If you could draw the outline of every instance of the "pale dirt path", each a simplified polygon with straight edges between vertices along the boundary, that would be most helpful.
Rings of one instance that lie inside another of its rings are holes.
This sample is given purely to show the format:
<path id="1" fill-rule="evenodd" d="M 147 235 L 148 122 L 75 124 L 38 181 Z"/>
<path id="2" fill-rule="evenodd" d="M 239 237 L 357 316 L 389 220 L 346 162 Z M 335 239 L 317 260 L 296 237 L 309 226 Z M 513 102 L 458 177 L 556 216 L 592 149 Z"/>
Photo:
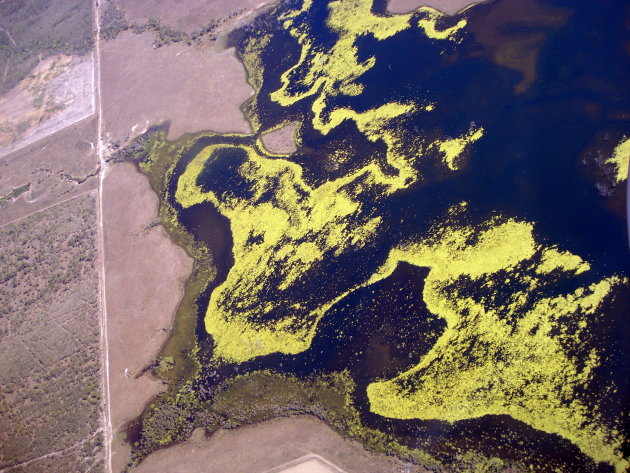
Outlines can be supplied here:
<path id="1" fill-rule="evenodd" d="M 94 83 L 95 87 L 94 95 L 97 117 L 97 152 L 100 168 L 98 179 L 98 239 L 100 268 L 99 273 L 99 297 L 101 309 L 101 344 L 103 383 L 103 418 L 104 440 L 104 455 L 105 473 L 112 473 L 111 456 L 112 430 L 111 417 L 111 407 L 109 381 L 109 352 L 107 318 L 107 307 L 105 293 L 105 265 L 103 219 L 103 181 L 107 172 L 107 164 L 104 158 L 104 149 L 102 137 L 101 75 L 100 66 L 101 59 L 100 50 L 100 0 L 93 0 L 96 31 L 94 58 Z"/>
<path id="2" fill-rule="evenodd" d="M 1 27 L 0 26 L 0 31 L 4 32 L 6 34 L 13 45 L 14 46 L 16 46 L 16 43 L 12 37 L 9 31 Z"/>

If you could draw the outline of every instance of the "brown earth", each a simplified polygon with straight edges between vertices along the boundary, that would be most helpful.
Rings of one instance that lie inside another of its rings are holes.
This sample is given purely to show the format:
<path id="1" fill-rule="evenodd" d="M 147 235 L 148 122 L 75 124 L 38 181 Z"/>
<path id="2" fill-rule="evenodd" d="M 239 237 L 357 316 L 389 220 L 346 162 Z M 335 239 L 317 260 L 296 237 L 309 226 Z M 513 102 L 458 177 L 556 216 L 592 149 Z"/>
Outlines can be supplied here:
<path id="1" fill-rule="evenodd" d="M 42 60 L 32 72 L 9 91 L 0 97 L 0 156 L 6 155 L 87 117 L 94 113 L 94 72 L 92 54 L 84 57 L 57 55 Z"/>
<path id="2" fill-rule="evenodd" d="M 429 6 L 439 10 L 446 14 L 453 15 L 470 5 L 483 2 L 484 0 L 473 1 L 467 0 L 390 0 L 388 4 L 388 11 L 396 14 L 414 11 L 421 6 Z"/>
<path id="3" fill-rule="evenodd" d="M 178 1 L 176 5 L 170 0 L 116 0 L 116 4 L 124 13 L 127 20 L 141 23 L 151 18 L 160 20 L 163 24 L 174 29 L 191 33 L 206 26 L 214 20 L 227 16 L 232 12 L 244 9 L 253 9 L 262 4 L 271 3 L 267 0 L 192 0 Z"/>
<path id="4" fill-rule="evenodd" d="M 236 57 L 233 49 L 221 50 L 217 43 L 208 43 L 203 46 L 188 46 L 182 42 L 156 49 L 153 48 L 153 34 L 148 32 L 138 36 L 130 32 L 124 32 L 114 40 L 101 44 L 102 101 L 105 137 L 113 142 L 126 143 L 129 139 L 142 133 L 150 126 L 171 120 L 168 139 L 175 139 L 183 134 L 207 130 L 222 132 L 249 132 L 250 128 L 238 106 L 252 95 L 253 90 L 246 80 L 245 68 Z"/>
<path id="5" fill-rule="evenodd" d="M 152 454 L 134 470 L 138 473 L 168 473 L 176 471 L 180 473 L 196 473 L 202 471 L 206 473 L 262 473 L 312 453 L 320 456 L 349 473 L 374 473 L 397 472 L 415 473 L 429 471 L 416 466 L 407 464 L 392 457 L 366 451 L 359 443 L 343 438 L 319 420 L 311 416 L 297 416 L 286 418 L 280 418 L 231 430 L 221 430 L 208 439 L 199 431 L 186 443 Z"/>
<path id="6" fill-rule="evenodd" d="M 95 152 L 96 140 L 96 118 L 92 117 L 77 123 L 26 147 L 0 158 L 0 225 L 6 224 L 96 188 L 97 184 L 98 159 Z M 28 190 L 15 197 L 11 197 L 13 191 L 28 185 Z"/>
<path id="7" fill-rule="evenodd" d="M 289 154 L 295 152 L 297 148 L 296 143 L 295 134 L 298 127 L 298 123 L 291 123 L 279 129 L 266 133 L 261 136 L 261 140 L 265 149 L 272 153 L 279 154 Z"/>
<path id="8" fill-rule="evenodd" d="M 34 69 L 30 75 L 23 80 L 15 87 L 0 97 L 0 147 L 7 147 L 27 133 L 33 127 L 55 112 L 56 105 L 55 98 L 46 96 L 46 87 L 51 81 L 69 68 L 71 60 L 69 56 L 51 56 L 44 60 Z"/>
<path id="9" fill-rule="evenodd" d="M 113 472 L 120 472 L 129 459 L 129 447 L 122 441 L 120 428 L 129 420 L 138 415 L 149 400 L 161 391 L 162 384 L 147 374 L 133 379 L 149 362 L 155 359 L 171 328 L 172 320 L 186 280 L 192 268 L 192 261 L 183 250 L 173 244 L 163 227 L 158 224 L 158 198 L 151 189 L 147 178 L 141 174 L 130 164 L 118 164 L 109 168 L 103 184 L 104 251 L 106 264 L 105 274 L 109 352 L 109 375 L 111 418 L 114 435 L 112 454 Z"/>

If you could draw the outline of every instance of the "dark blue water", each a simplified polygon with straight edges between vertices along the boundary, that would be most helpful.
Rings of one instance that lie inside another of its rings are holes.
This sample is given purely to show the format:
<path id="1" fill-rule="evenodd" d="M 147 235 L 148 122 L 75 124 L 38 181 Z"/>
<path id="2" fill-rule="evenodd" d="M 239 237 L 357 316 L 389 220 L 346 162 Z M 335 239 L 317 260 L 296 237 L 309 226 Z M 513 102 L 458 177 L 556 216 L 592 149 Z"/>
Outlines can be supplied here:
<path id="1" fill-rule="evenodd" d="M 383 263 L 393 242 L 426 232 L 434 216 L 441 216 L 451 205 L 463 201 L 470 202 L 469 224 L 481 223 L 495 213 L 535 223 L 537 242 L 557 245 L 588 260 L 593 268 L 576 281 L 555 287 L 559 294 L 615 274 L 630 274 L 630 264 L 625 216 L 625 183 L 614 187 L 600 166 L 590 158 L 582 162 L 586 150 L 604 133 L 613 137 L 601 144 L 607 154 L 624 134 L 630 136 L 630 5 L 623 0 L 501 0 L 477 6 L 465 13 L 470 25 L 460 46 L 445 47 L 424 37 L 414 27 L 382 42 L 368 35 L 358 38 L 359 59 L 376 56 L 376 65 L 359 79 L 366 89 L 360 96 L 339 98 L 335 104 L 361 112 L 394 100 L 404 102 L 421 98 L 438 104 L 435 113 L 410 115 L 401 125 L 410 135 L 438 133 L 456 137 L 468 131 L 472 121 L 486 129 L 461 172 L 446 174 L 434 159 L 417 162 L 424 180 L 406 190 L 371 203 L 384 219 L 382 231 L 369 248 L 354 248 L 319 265 L 306 285 L 295 284 L 294 292 L 313 291 L 321 301 L 367 277 Z M 358 385 L 355 400 L 366 425 L 395 434 L 403 443 L 424 448 L 446 462 L 457 448 L 472 449 L 510 460 L 536 459 L 540 471 L 609 471 L 609 467 L 595 465 L 568 442 L 501 415 L 453 423 L 389 420 L 370 413 L 364 389 L 376 377 L 390 377 L 412 366 L 431 348 L 445 324 L 427 310 L 420 294 L 428 270 L 402 264 L 390 277 L 367 289 L 356 291 L 336 305 L 322 321 L 311 348 L 298 356 L 271 355 L 243 364 L 238 370 L 274 369 L 302 376 L 349 369 Z M 242 52 L 243 38 L 274 32 L 273 40 L 263 51 L 264 80 L 256 111 L 264 130 L 289 119 L 301 122 L 302 147 L 289 158 L 303 167 L 305 179 L 313 186 L 344 175 L 374 159 L 386 169 L 384 144 L 370 142 L 348 121 L 324 136 L 310 126 L 312 99 L 284 108 L 271 101 L 268 94 L 280 87 L 280 75 L 295 63 L 300 54 L 296 43 L 277 23 L 278 12 L 271 12 L 233 39 Z M 603 390 L 612 380 L 621 388 L 596 406 L 610 420 L 626 419 L 630 396 L 628 345 L 630 295 L 621 291 L 606 306 L 605 315 L 590 335 L 606 360 L 588 389 Z M 220 273 L 199 299 L 198 339 L 202 346 L 202 361 L 209 362 L 213 342 L 202 327 L 205 308 L 213 288 L 223 280 L 231 264 L 229 225 L 210 204 L 184 210 L 173 201 L 184 226 L 211 251 Z M 233 148 L 211 159 L 198 180 L 204 188 L 247 196 L 250 191 L 235 171 L 246 156 Z M 518 70 L 493 63 L 491 52 L 512 42 L 519 44 L 530 35 L 542 35 L 535 57 L 536 80 L 523 92 L 514 91 L 522 78 Z M 316 45 L 329 50 L 338 36 L 326 27 L 327 2 L 319 1 L 308 18 Z M 215 143 L 255 145 L 255 137 L 217 137 L 199 139 L 178 165 L 170 183 L 171 190 L 191 158 L 206 145 Z M 522 3 L 564 11 L 564 25 L 552 25 L 543 18 L 537 25 L 523 13 Z M 340 148 L 356 157 L 331 167 L 330 156 Z M 488 23 L 498 7 L 512 13 L 495 25 Z M 211 386 L 235 371 L 233 365 L 222 368 L 223 376 L 201 381 Z M 496 38 L 482 39 L 474 33 L 481 27 L 498 31 Z M 599 182 L 609 187 L 609 196 L 602 197 L 594 185 Z M 374 11 L 384 12 L 384 1 L 375 2 Z M 444 26 L 455 23 L 459 18 L 446 19 Z M 286 2 L 280 12 L 296 2 Z M 513 288 L 505 287 L 506 298 Z"/>

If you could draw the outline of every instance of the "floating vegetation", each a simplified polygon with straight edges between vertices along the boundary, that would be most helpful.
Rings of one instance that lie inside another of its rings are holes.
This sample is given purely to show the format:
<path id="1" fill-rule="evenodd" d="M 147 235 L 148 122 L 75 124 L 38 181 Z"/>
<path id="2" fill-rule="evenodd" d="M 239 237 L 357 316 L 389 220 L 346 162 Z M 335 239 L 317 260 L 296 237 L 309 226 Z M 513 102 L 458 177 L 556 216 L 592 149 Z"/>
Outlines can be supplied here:
<path id="1" fill-rule="evenodd" d="M 628 169 L 630 165 L 630 138 L 624 137 L 621 141 L 615 148 L 612 156 L 605 162 L 608 164 L 612 164 L 615 168 L 615 182 L 618 183 L 628 179 Z"/>
<path id="2" fill-rule="evenodd" d="M 455 471 L 497 471 L 508 466 L 545 472 L 626 470 L 623 397 L 630 387 L 624 377 L 626 341 L 620 338 L 630 287 L 624 225 L 593 192 L 587 194 L 576 158 L 605 124 L 579 112 L 585 100 L 595 100 L 584 84 L 609 83 L 617 91 L 625 78 L 600 69 L 584 68 L 585 80 L 568 88 L 558 70 L 585 56 L 628 64 L 620 41 L 624 34 L 613 5 L 604 6 L 593 0 L 555 10 L 529 0 L 530 10 L 506 0 L 472 7 L 452 18 L 426 6 L 406 15 L 387 15 L 379 2 L 363 0 L 318 2 L 306 0 L 283 2 L 232 37 L 256 93 L 242 106 L 253 134 L 201 134 L 169 144 L 159 132 L 143 142 L 136 158 L 161 198 L 160 219 L 172 235 L 195 259 L 195 268 L 156 373 L 169 382 L 169 392 L 149 406 L 138 423 L 136 458 L 185 438 L 196 425 L 212 431 L 293 413 L 311 413 L 369 446 L 436 468 L 447 464 Z M 560 15 L 536 38 L 526 64 L 489 56 L 493 38 L 484 35 L 480 54 L 479 24 L 490 18 L 500 30 L 498 51 L 520 51 L 527 41 L 504 30 L 506 12 L 513 15 L 514 31 L 546 24 L 544 11 Z M 297 150 L 289 154 L 267 153 L 260 136 L 294 123 Z M 573 53 L 558 44 L 571 44 L 595 16 L 617 34 L 601 31 Z M 620 182 L 627 176 L 628 140 L 624 137 L 607 163 L 616 167 Z M 618 101 L 616 110 L 630 107 L 629 98 L 612 92 L 600 101 Z M 526 88 L 513 69 L 529 69 Z"/>
<path id="3" fill-rule="evenodd" d="M 531 224 L 495 219 L 480 228 L 455 228 L 443 224 L 420 242 L 406 244 L 391 251 L 388 261 L 373 279 L 385 277 L 402 261 L 431 269 L 425 283 L 423 296 L 429 310 L 446 319 L 446 329 L 429 352 L 410 370 L 389 381 L 376 382 L 367 387 L 372 411 L 387 417 L 437 419 L 452 422 L 484 416 L 506 414 L 545 432 L 558 434 L 572 441 L 595 460 L 617 464 L 620 470 L 625 463 L 618 459 L 621 439 L 602 425 L 599 417 L 581 397 L 580 390 L 591 381 L 593 369 L 602 359 L 595 348 L 584 348 L 590 326 L 595 323 L 601 306 L 613 288 L 629 282 L 614 276 L 558 296 L 544 297 L 546 286 L 557 282 L 539 275 L 554 271 L 557 277 L 570 277 L 588 267 L 579 257 L 539 247 L 533 240 Z M 512 291 L 508 299 L 501 300 L 501 288 L 512 280 L 516 279 L 521 287 Z M 543 260 L 544 269 L 539 272 L 537 260 Z"/>

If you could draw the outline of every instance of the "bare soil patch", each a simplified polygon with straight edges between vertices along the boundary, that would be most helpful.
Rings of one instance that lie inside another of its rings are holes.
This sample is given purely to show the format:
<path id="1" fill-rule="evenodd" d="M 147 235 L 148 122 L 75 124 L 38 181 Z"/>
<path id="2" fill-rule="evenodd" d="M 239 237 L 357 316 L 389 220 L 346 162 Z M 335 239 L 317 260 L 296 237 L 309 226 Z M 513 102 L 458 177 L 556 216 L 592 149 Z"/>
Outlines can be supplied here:
<path id="1" fill-rule="evenodd" d="M 349 473 L 418 472 L 428 471 L 416 466 L 406 464 L 392 457 L 368 452 L 358 443 L 343 438 L 315 417 L 309 416 L 296 416 L 287 418 L 280 418 L 231 430 L 221 430 L 208 439 L 196 432 L 188 442 L 153 454 L 146 459 L 135 471 L 139 473 L 165 473 L 175 471 L 179 473 L 195 473 L 201 471 L 205 473 L 262 473 L 295 460 L 310 452 L 322 457 Z"/>
<path id="2" fill-rule="evenodd" d="M 295 152 L 297 148 L 296 145 L 295 134 L 299 125 L 295 123 L 291 123 L 279 129 L 263 134 L 261 138 L 263 145 L 269 152 L 279 154 L 289 154 Z"/>
<path id="3" fill-rule="evenodd" d="M 191 33 L 206 26 L 214 20 L 227 16 L 232 12 L 244 9 L 253 9 L 262 4 L 271 2 L 267 0 L 188 0 L 180 1 L 175 4 L 170 0 L 116 0 L 116 4 L 124 13 L 127 20 L 140 23 L 150 19 L 157 19 L 168 27 L 188 33 Z"/>
<path id="4" fill-rule="evenodd" d="M 292 462 L 264 473 L 345 473 L 334 465 L 319 456 L 309 454 Z"/>
<path id="5" fill-rule="evenodd" d="M 158 225 L 158 197 L 152 192 L 147 178 L 141 174 L 130 164 L 119 164 L 110 168 L 105 178 L 103 190 L 106 276 L 106 292 L 108 324 L 111 420 L 114 431 L 113 462 L 114 471 L 120 471 L 128 461 L 129 450 L 120 437 L 121 427 L 129 420 L 140 413 L 147 402 L 161 391 L 161 383 L 148 375 L 136 377 L 148 363 L 156 358 L 161 347 L 169 334 L 177 305 L 182 295 L 185 282 L 192 269 L 192 261 L 182 249 L 173 244 L 163 227 Z"/>
<path id="6" fill-rule="evenodd" d="M 101 380 L 98 278 L 96 267 L 96 209 L 94 193 L 89 193 L 58 205 L 0 229 L 0 366 L 0 469 L 26 471 L 50 471 L 65 472 L 102 470 L 103 464 L 101 417 Z"/>
<path id="7" fill-rule="evenodd" d="M 123 144 L 143 132 L 150 126 L 170 120 L 169 139 L 174 139 L 185 133 L 212 130 L 219 132 L 249 132 L 250 128 L 238 106 L 252 94 L 252 87 L 247 83 L 245 69 L 236 57 L 232 49 L 222 50 L 216 43 L 194 46 L 178 43 L 156 49 L 153 48 L 153 35 L 149 32 L 138 35 L 125 31 L 114 40 L 104 43 L 101 48 L 102 60 L 102 97 L 105 137 L 111 141 Z"/>
<path id="8" fill-rule="evenodd" d="M 479 0 L 475 1 L 465 0 L 389 0 L 388 7 L 389 12 L 397 14 L 407 13 L 413 11 L 422 6 L 429 6 L 449 15 L 453 15 L 470 5 L 481 3 L 487 0 Z"/>
<path id="9" fill-rule="evenodd" d="M 75 57 L 60 55 L 50 57 L 40 62 L 38 66 L 12 89 L 0 97 L 0 156 L 6 155 L 89 116 L 94 113 L 94 72 L 93 57 L 91 54 L 83 57 Z"/>
<path id="10" fill-rule="evenodd" d="M 93 117 L 75 124 L 61 131 L 6 156 L 0 158 L 0 226 L 13 221 L 90 190 L 97 188 L 98 160 L 95 150 L 96 142 L 96 119 Z"/>

